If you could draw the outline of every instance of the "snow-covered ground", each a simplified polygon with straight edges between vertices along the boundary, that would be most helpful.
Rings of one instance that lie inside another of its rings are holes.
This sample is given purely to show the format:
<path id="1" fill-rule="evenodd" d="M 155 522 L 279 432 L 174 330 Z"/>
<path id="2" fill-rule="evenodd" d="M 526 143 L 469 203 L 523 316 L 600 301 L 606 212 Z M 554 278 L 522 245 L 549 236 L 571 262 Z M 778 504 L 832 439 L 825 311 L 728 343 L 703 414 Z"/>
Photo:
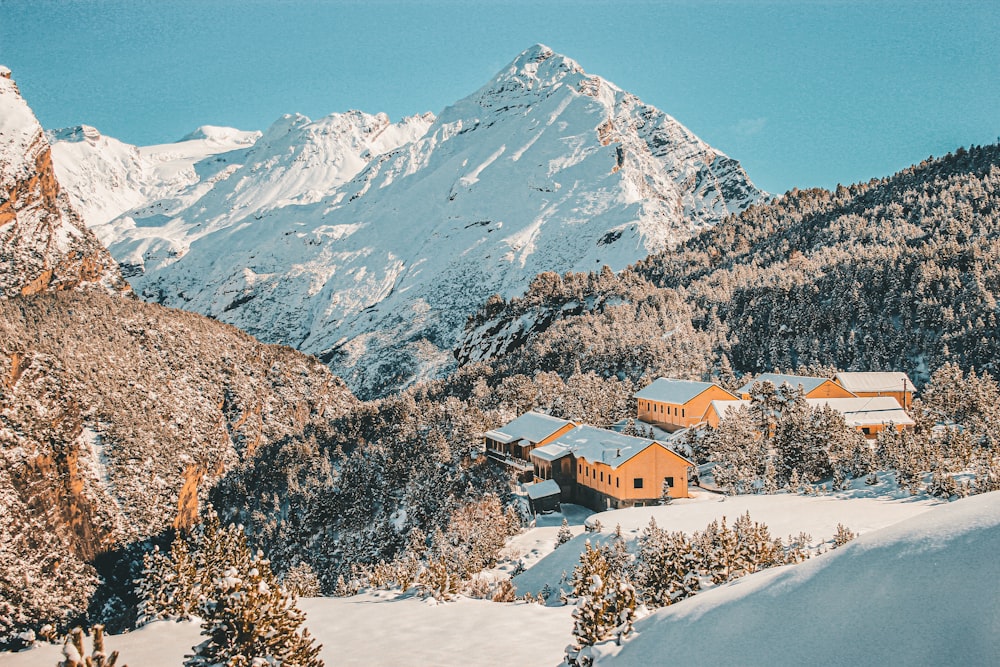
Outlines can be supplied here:
<path id="1" fill-rule="evenodd" d="M 540 516 L 536 527 L 514 538 L 506 549 L 529 568 L 515 579 L 521 594 L 572 571 L 584 541 L 583 522 L 600 518 L 606 539 L 618 523 L 630 539 L 654 516 L 659 525 L 691 532 L 724 515 L 732 519 L 746 511 L 771 527 L 774 536 L 808 531 L 817 542 L 829 539 L 840 522 L 861 535 L 856 541 L 799 565 L 766 570 L 704 592 L 636 623 L 636 633 L 619 648 L 611 644 L 597 646 L 599 664 L 645 665 L 682 662 L 686 664 L 995 664 L 1000 651 L 1000 590 L 996 557 L 1000 550 L 1000 492 L 951 503 L 878 494 L 879 487 L 823 496 L 778 495 L 725 498 L 708 493 L 667 506 L 593 514 L 568 504 L 563 513 Z M 571 608 L 522 603 L 502 604 L 463 598 L 443 605 L 410 596 L 385 594 L 301 600 L 310 631 L 322 645 L 326 665 L 558 665 L 571 638 Z M 177 667 L 199 638 L 196 624 L 156 623 L 126 635 L 109 637 L 108 647 L 119 650 L 124 663 L 153 667 Z M 17 667 L 56 664 L 61 647 L 43 646 L 21 654 L 0 654 L 0 665 Z M 552 552 L 555 536 L 564 514 L 577 537 Z"/>
<path id="2" fill-rule="evenodd" d="M 713 665 L 801 665 L 805 664 L 868 665 L 995 665 L 1000 663 L 1000 570 L 1000 491 L 953 502 L 886 528 L 865 535 L 839 549 L 798 565 L 773 569 L 740 579 L 662 610 L 635 624 L 636 635 L 618 648 L 613 643 L 597 646 L 598 665 L 642 666 L 656 664 Z"/>

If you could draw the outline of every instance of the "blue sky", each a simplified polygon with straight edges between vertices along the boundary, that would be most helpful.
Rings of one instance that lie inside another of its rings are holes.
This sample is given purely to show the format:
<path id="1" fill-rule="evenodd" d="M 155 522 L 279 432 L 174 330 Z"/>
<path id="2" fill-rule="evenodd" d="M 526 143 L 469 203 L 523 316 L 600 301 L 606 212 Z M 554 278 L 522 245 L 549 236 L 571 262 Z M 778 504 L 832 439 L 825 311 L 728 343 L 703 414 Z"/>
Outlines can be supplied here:
<path id="1" fill-rule="evenodd" d="M 333 2 L 222 0 L 0 0 L 0 62 L 10 67 L 25 97 L 47 129 L 86 123 L 132 144 L 174 141 L 203 123 L 262 130 L 284 113 L 299 112 L 314 117 L 354 108 L 394 117 L 441 109 L 477 89 L 522 50 L 539 41 L 677 118 L 713 146 L 740 160 L 756 184 L 772 192 L 868 180 L 964 145 L 996 142 L 1000 127 L 1000 2 L 614 2 L 545 0 L 497 2 Z"/>

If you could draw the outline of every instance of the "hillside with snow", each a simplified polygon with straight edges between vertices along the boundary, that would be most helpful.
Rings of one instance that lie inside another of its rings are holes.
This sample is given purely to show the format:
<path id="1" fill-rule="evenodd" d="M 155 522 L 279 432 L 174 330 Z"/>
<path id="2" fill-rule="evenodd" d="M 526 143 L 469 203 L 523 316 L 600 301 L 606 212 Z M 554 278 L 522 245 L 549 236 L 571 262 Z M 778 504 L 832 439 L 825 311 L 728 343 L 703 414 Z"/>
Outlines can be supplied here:
<path id="1" fill-rule="evenodd" d="M 670 606 L 637 623 L 635 636 L 620 647 L 605 645 L 598 647 L 596 665 L 633 666 L 656 664 L 667 654 L 671 662 L 695 665 L 910 664 L 991 665 L 1000 653 L 1000 581 L 997 576 L 996 555 L 1000 549 L 1000 493 L 995 492 L 957 501 L 862 537 L 841 548 L 799 565 L 767 570 Z"/>
<path id="2" fill-rule="evenodd" d="M 762 197 L 736 161 L 708 146 L 671 117 L 539 44 L 525 51 L 482 88 L 434 117 L 420 115 L 391 125 L 386 117 L 351 112 L 313 121 L 297 115 L 281 119 L 251 146 L 194 162 L 197 178 L 179 192 L 122 213 L 100 232 L 143 298 L 213 316 L 269 342 L 280 342 L 319 356 L 363 395 L 377 395 L 447 369 L 466 318 L 492 294 L 518 295 L 540 271 L 591 271 L 608 264 L 615 271 L 748 207 Z M 78 179 L 79 168 L 69 163 L 61 172 L 81 198 L 91 182 Z"/>
<path id="3" fill-rule="evenodd" d="M 596 646 L 597 665 L 644 665 L 680 662 L 697 665 L 870 664 L 992 664 L 1000 648 L 1000 618 L 994 601 L 1000 596 L 994 557 L 1000 546 L 1000 492 L 948 503 L 892 497 L 850 498 L 797 496 L 737 497 L 721 502 L 713 495 L 670 506 L 600 513 L 604 527 L 621 522 L 624 532 L 645 524 L 653 513 L 661 524 L 687 530 L 703 527 L 705 520 L 748 510 L 776 530 L 808 531 L 825 540 L 832 519 L 856 527 L 861 534 L 855 541 L 800 564 L 765 570 L 730 582 L 663 609 L 636 623 L 635 633 L 618 647 L 611 641 Z M 571 642 L 571 608 L 524 603 L 498 603 L 462 598 L 444 605 L 416 597 L 368 594 L 345 598 L 315 598 L 300 600 L 310 631 L 324 647 L 321 655 L 328 664 L 363 665 L 430 664 L 448 666 L 509 664 L 555 666 L 562 660 L 564 647 Z M 200 639 L 196 624 L 159 622 L 108 640 L 109 649 L 120 649 L 122 661 L 158 667 L 177 667 Z M 570 542 L 551 552 L 555 526 L 545 524 L 512 539 L 509 548 L 544 552 L 542 560 L 527 559 L 528 573 L 544 568 L 547 559 L 579 555 Z M 0 655 L 0 664 L 16 667 L 56 662 L 60 648 L 44 645 L 26 652 Z M 569 508 L 567 516 L 580 522 L 584 515 Z"/>

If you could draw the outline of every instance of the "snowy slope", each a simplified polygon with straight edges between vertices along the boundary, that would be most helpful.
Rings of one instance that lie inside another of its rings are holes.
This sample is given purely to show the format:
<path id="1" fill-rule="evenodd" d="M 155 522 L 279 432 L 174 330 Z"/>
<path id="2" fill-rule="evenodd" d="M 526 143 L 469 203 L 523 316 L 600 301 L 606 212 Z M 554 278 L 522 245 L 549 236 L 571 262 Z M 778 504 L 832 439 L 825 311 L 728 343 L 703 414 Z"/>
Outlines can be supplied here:
<path id="1" fill-rule="evenodd" d="M 605 264 L 617 270 L 751 204 L 761 196 L 737 162 L 711 148 L 670 117 L 541 45 L 526 50 L 478 91 L 443 111 L 439 118 L 417 117 L 390 126 L 387 119 L 352 112 L 312 123 L 296 115 L 279 120 L 245 155 L 242 165 L 194 203 L 131 212 L 113 222 L 112 254 L 133 269 L 132 285 L 145 298 L 204 313 L 236 325 L 266 341 L 281 342 L 321 356 L 361 394 L 379 393 L 446 368 L 467 316 L 491 294 L 517 295 L 539 271 L 594 270 Z M 360 130 L 361 141 L 343 129 L 345 124 Z"/>
<path id="2" fill-rule="evenodd" d="M 995 492 L 957 501 L 856 540 L 845 546 L 800 565 L 768 570 L 707 592 L 660 611 L 636 624 L 636 636 L 621 647 L 600 646 L 597 665 L 655 665 L 667 654 L 671 663 L 692 665 L 919 664 L 995 665 L 1000 654 L 1000 589 L 996 556 L 1000 549 L 1000 493 Z"/>
<path id="3" fill-rule="evenodd" d="M 48 132 L 57 179 L 64 185 L 74 205 L 88 226 L 94 228 L 103 241 L 110 242 L 119 236 L 104 224 L 129 210 L 180 194 L 200 182 L 209 181 L 242 155 L 240 151 L 253 145 L 262 133 L 209 126 L 203 126 L 177 143 L 144 147 L 136 147 L 101 134 L 95 127 L 82 126 Z"/>
<path id="4" fill-rule="evenodd" d="M 792 494 L 724 496 L 702 490 L 692 492 L 693 498 L 676 500 L 671 505 L 618 510 L 598 513 L 589 520 L 599 519 L 603 527 L 603 533 L 578 535 L 571 541 L 539 559 L 526 559 L 527 570 L 514 579 L 518 592 L 536 594 L 547 584 L 552 591 L 570 590 L 563 580 L 563 572 L 571 575 L 587 540 L 607 540 L 618 524 L 627 540 L 634 541 L 653 517 L 661 528 L 690 534 L 703 530 L 711 522 L 726 517 L 729 524 L 748 511 L 753 520 L 767 525 L 773 537 L 783 538 L 805 532 L 813 538 L 813 546 L 831 540 L 840 522 L 857 534 L 865 534 L 924 513 L 936 506 L 937 501 L 925 498 L 895 498 L 884 495 L 869 495 L 862 491 L 851 491 L 836 495 L 806 496 Z M 545 532 L 554 543 L 555 535 L 552 528 L 537 528 L 529 534 Z M 526 540 L 523 535 L 514 540 Z"/>
<path id="5" fill-rule="evenodd" d="M 37 120 L 12 79 L 8 68 L 0 66 L 0 296 L 35 293 L 40 291 L 92 287 L 118 293 L 128 289 L 114 260 L 76 213 L 54 174 L 50 146 Z"/>
<path id="6" fill-rule="evenodd" d="M 598 645 L 599 665 L 959 664 L 992 665 L 1000 651 L 1000 581 L 996 576 L 996 554 L 1000 548 L 1000 492 L 949 503 L 901 500 L 814 498 L 784 494 L 757 505 L 742 496 L 721 503 L 711 500 L 653 509 L 675 514 L 677 528 L 702 527 L 711 507 L 745 508 L 734 503 L 748 501 L 752 516 L 784 529 L 823 533 L 833 515 L 849 526 L 878 526 L 845 546 L 799 565 L 765 570 L 700 594 L 636 622 L 636 633 L 621 646 Z M 301 599 L 310 632 L 324 647 L 322 655 L 328 665 L 558 665 L 571 638 L 571 607 L 545 607 L 535 604 L 502 604 L 465 599 L 441 605 L 411 597 L 361 595 L 350 598 Z M 161 622 L 108 640 L 108 647 L 121 650 L 121 661 L 153 667 L 177 667 L 198 639 L 196 625 Z M 59 647 L 43 646 L 21 654 L 0 654 L 0 664 L 12 667 L 56 663 Z M 519 543 L 530 544 L 536 531 L 550 535 L 551 525 L 520 536 Z M 603 512 L 600 518 L 629 518 Z"/>

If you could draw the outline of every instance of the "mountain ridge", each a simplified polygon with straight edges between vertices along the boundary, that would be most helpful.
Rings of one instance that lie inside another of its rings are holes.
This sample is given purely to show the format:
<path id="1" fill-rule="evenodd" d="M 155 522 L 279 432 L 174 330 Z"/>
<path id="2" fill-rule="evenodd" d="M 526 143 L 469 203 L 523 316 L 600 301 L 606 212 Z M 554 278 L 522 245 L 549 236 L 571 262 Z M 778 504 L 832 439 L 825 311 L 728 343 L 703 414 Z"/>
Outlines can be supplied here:
<path id="1" fill-rule="evenodd" d="M 673 119 L 540 44 L 522 53 L 483 87 L 444 110 L 437 119 L 425 116 L 407 140 L 353 155 L 366 163 L 348 179 L 304 193 L 301 184 L 283 178 L 275 147 L 295 150 L 275 136 L 300 122 L 293 115 L 278 121 L 249 151 L 260 156 L 255 174 L 224 173 L 196 205 L 130 211 L 110 224 L 115 230 L 105 236 L 113 253 L 127 268 L 135 288 L 142 298 L 211 315 L 267 341 L 284 343 L 321 357 L 362 396 L 378 396 L 454 367 L 452 352 L 466 318 L 494 292 L 513 297 L 539 272 L 595 270 L 606 264 L 617 271 L 762 198 L 737 162 L 705 144 Z M 267 191 L 243 208 L 240 191 Z M 184 235 L 202 221 L 197 237 Z M 174 240 L 156 239 L 175 230 Z"/>

